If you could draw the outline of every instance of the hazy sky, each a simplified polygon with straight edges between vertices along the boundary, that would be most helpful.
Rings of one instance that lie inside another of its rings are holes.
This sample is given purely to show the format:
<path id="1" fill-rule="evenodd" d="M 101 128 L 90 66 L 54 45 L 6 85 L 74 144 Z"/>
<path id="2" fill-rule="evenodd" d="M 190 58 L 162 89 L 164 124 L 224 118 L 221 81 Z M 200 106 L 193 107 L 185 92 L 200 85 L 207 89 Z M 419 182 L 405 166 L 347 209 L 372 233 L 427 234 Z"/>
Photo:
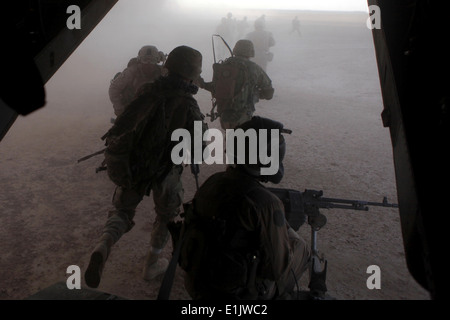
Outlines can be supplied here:
<path id="1" fill-rule="evenodd" d="M 178 0 L 178 3 L 183 6 L 200 7 L 221 7 L 238 8 L 261 9 L 281 9 L 304 10 L 318 10 L 341 11 L 368 11 L 368 7 L 367 0 Z"/>

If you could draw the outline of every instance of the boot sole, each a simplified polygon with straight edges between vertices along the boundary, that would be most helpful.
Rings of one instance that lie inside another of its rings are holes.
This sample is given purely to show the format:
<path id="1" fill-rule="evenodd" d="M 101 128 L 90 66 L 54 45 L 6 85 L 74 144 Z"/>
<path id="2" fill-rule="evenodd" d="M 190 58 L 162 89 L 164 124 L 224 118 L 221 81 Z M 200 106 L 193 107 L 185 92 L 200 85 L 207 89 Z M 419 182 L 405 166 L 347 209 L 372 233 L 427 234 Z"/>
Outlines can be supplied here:
<path id="1" fill-rule="evenodd" d="M 103 257 L 101 253 L 99 252 L 94 252 L 91 256 L 90 262 L 87 269 L 85 273 L 85 281 L 88 286 L 92 288 L 97 288 L 99 285 L 101 277 L 101 275 L 103 267 Z"/>

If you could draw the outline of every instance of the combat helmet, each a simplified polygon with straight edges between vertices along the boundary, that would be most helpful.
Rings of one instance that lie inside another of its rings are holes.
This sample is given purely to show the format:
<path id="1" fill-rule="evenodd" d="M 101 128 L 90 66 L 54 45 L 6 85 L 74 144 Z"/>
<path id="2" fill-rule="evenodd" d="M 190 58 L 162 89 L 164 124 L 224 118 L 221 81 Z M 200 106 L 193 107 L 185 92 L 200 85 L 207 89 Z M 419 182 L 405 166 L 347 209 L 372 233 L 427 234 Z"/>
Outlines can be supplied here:
<path id="1" fill-rule="evenodd" d="M 282 133 L 291 133 L 291 130 L 285 129 L 283 124 L 274 120 L 258 116 L 253 116 L 252 119 L 236 127 L 235 130 L 242 129 L 246 135 L 248 133 L 247 129 L 253 129 L 256 131 L 257 141 L 253 146 L 258 148 L 254 150 L 250 144 L 250 138 L 245 144 L 245 154 L 242 158 L 242 154 L 238 154 L 239 148 L 237 141 L 234 144 L 233 156 L 235 160 L 236 167 L 243 169 L 247 173 L 263 182 L 269 182 L 277 184 L 281 181 L 284 175 L 284 168 L 283 161 L 286 151 L 286 144 Z M 276 141 L 278 141 L 278 159 L 274 159 L 278 162 L 278 169 L 276 173 L 270 175 L 266 175 L 262 173 L 261 169 L 270 167 L 271 163 L 266 162 L 259 158 L 260 154 L 259 149 L 265 141 L 266 147 L 266 154 L 271 157 L 272 145 Z M 258 158 L 256 162 L 252 162 L 250 152 L 255 152 Z M 277 137 L 272 136 L 272 129 L 277 129 L 279 134 Z M 266 129 L 266 136 L 261 133 L 260 129 Z M 266 141 L 261 140 L 266 138 Z"/>
<path id="2" fill-rule="evenodd" d="M 137 58 L 139 62 L 146 64 L 150 63 L 155 64 L 161 61 L 160 52 L 155 46 L 147 45 L 141 48 L 138 53 L 138 57 Z"/>
<path id="3" fill-rule="evenodd" d="M 242 39 L 237 41 L 233 49 L 233 55 L 237 56 L 241 56 L 245 57 L 250 58 L 255 56 L 254 46 L 252 41 L 244 39 Z"/>
<path id="4" fill-rule="evenodd" d="M 198 51 L 188 46 L 183 45 L 177 47 L 170 52 L 164 65 L 169 72 L 169 73 L 178 75 L 186 79 L 191 80 L 196 80 L 200 75 L 202 71 L 202 54 Z"/>

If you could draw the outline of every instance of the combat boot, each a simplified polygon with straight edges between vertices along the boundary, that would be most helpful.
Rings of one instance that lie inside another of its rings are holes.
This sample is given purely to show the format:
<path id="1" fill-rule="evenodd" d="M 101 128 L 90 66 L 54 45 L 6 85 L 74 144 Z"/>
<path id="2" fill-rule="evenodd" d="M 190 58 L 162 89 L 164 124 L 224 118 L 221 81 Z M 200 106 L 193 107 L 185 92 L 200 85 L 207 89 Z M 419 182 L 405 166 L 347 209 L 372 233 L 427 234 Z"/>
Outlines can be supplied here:
<path id="1" fill-rule="evenodd" d="M 89 264 L 86 270 L 85 275 L 85 281 L 88 286 L 92 288 L 97 288 L 100 282 L 101 277 L 104 266 L 107 259 L 109 255 L 111 247 L 114 243 L 111 235 L 107 234 L 103 234 L 99 242 L 92 252 Z"/>
<path id="2" fill-rule="evenodd" d="M 142 276 L 144 280 L 151 280 L 158 276 L 158 275 L 163 274 L 166 270 L 168 266 L 169 262 L 166 258 L 160 258 L 160 249 L 151 248 L 148 253 L 144 265 L 143 272 Z"/>

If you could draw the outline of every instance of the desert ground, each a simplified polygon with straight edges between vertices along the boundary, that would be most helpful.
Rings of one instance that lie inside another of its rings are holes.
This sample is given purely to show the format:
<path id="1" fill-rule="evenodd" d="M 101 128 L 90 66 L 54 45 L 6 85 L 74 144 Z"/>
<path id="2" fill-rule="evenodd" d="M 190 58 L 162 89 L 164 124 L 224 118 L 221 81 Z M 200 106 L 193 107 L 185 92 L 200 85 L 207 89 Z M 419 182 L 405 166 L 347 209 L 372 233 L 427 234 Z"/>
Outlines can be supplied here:
<path id="1" fill-rule="evenodd" d="M 101 155 L 79 163 L 77 159 L 104 148 L 100 138 L 111 126 L 110 119 L 114 114 L 108 95 L 108 86 L 114 74 L 122 69 L 144 44 L 153 44 L 166 53 L 182 43 L 194 47 L 203 53 L 203 78 L 211 80 L 213 60 L 211 38 L 219 21 L 228 12 L 180 11 L 175 7 L 165 7 L 148 11 L 128 6 L 119 2 L 46 84 L 47 102 L 45 107 L 25 117 L 19 117 L 0 143 L 0 179 L 2 186 L 0 197 L 0 300 L 20 300 L 68 278 L 67 266 L 78 265 L 82 272 L 82 287 L 86 287 L 83 277 L 91 251 L 100 235 L 110 208 L 114 187 L 105 172 L 94 172 L 103 159 Z M 396 183 L 389 129 L 382 126 L 381 115 L 383 108 L 371 31 L 366 26 L 367 13 L 361 12 L 260 11 L 233 10 L 233 16 L 239 19 L 247 15 L 251 32 L 253 21 L 262 14 L 266 15 L 267 29 L 273 33 L 276 43 L 272 50 L 274 57 L 267 70 L 275 89 L 273 100 L 258 102 L 255 114 L 278 120 L 294 132 L 286 137 L 285 179 L 277 186 L 301 191 L 308 189 L 323 190 L 325 197 L 342 198 L 380 202 L 385 195 L 390 202 L 397 203 Z M 339 300 L 429 300 L 429 295 L 411 276 L 406 265 L 398 209 L 371 207 L 368 212 L 337 209 L 322 210 L 329 221 L 318 233 L 318 247 L 328 261 L 328 294 Z M 98 290 L 129 299 L 156 300 L 163 276 L 148 282 L 141 278 L 142 267 L 149 244 L 154 214 L 152 197 L 146 197 L 137 210 L 134 228 L 113 247 Z M 183 286 L 183 271 L 177 268 L 170 300 L 190 300 Z M 381 273 L 381 288 L 369 289 L 366 284 L 368 277 L 367 268 L 372 265 L 379 266 Z M 195 193 L 195 182 L 188 166 L 183 175 L 186 202 Z M 211 95 L 200 89 L 196 97 L 203 114 L 210 113 Z M 221 164 L 209 165 L 201 164 L 200 183 L 213 173 L 225 169 Z M 301 22 L 301 35 L 290 33 L 291 21 L 297 15 Z M 298 232 L 309 242 L 310 228 L 304 225 Z M 170 242 L 162 254 L 170 260 L 172 249 Z M 218 128 L 218 121 L 211 122 L 207 119 L 210 128 Z M 302 279 L 302 286 L 307 285 L 307 279 Z"/>

